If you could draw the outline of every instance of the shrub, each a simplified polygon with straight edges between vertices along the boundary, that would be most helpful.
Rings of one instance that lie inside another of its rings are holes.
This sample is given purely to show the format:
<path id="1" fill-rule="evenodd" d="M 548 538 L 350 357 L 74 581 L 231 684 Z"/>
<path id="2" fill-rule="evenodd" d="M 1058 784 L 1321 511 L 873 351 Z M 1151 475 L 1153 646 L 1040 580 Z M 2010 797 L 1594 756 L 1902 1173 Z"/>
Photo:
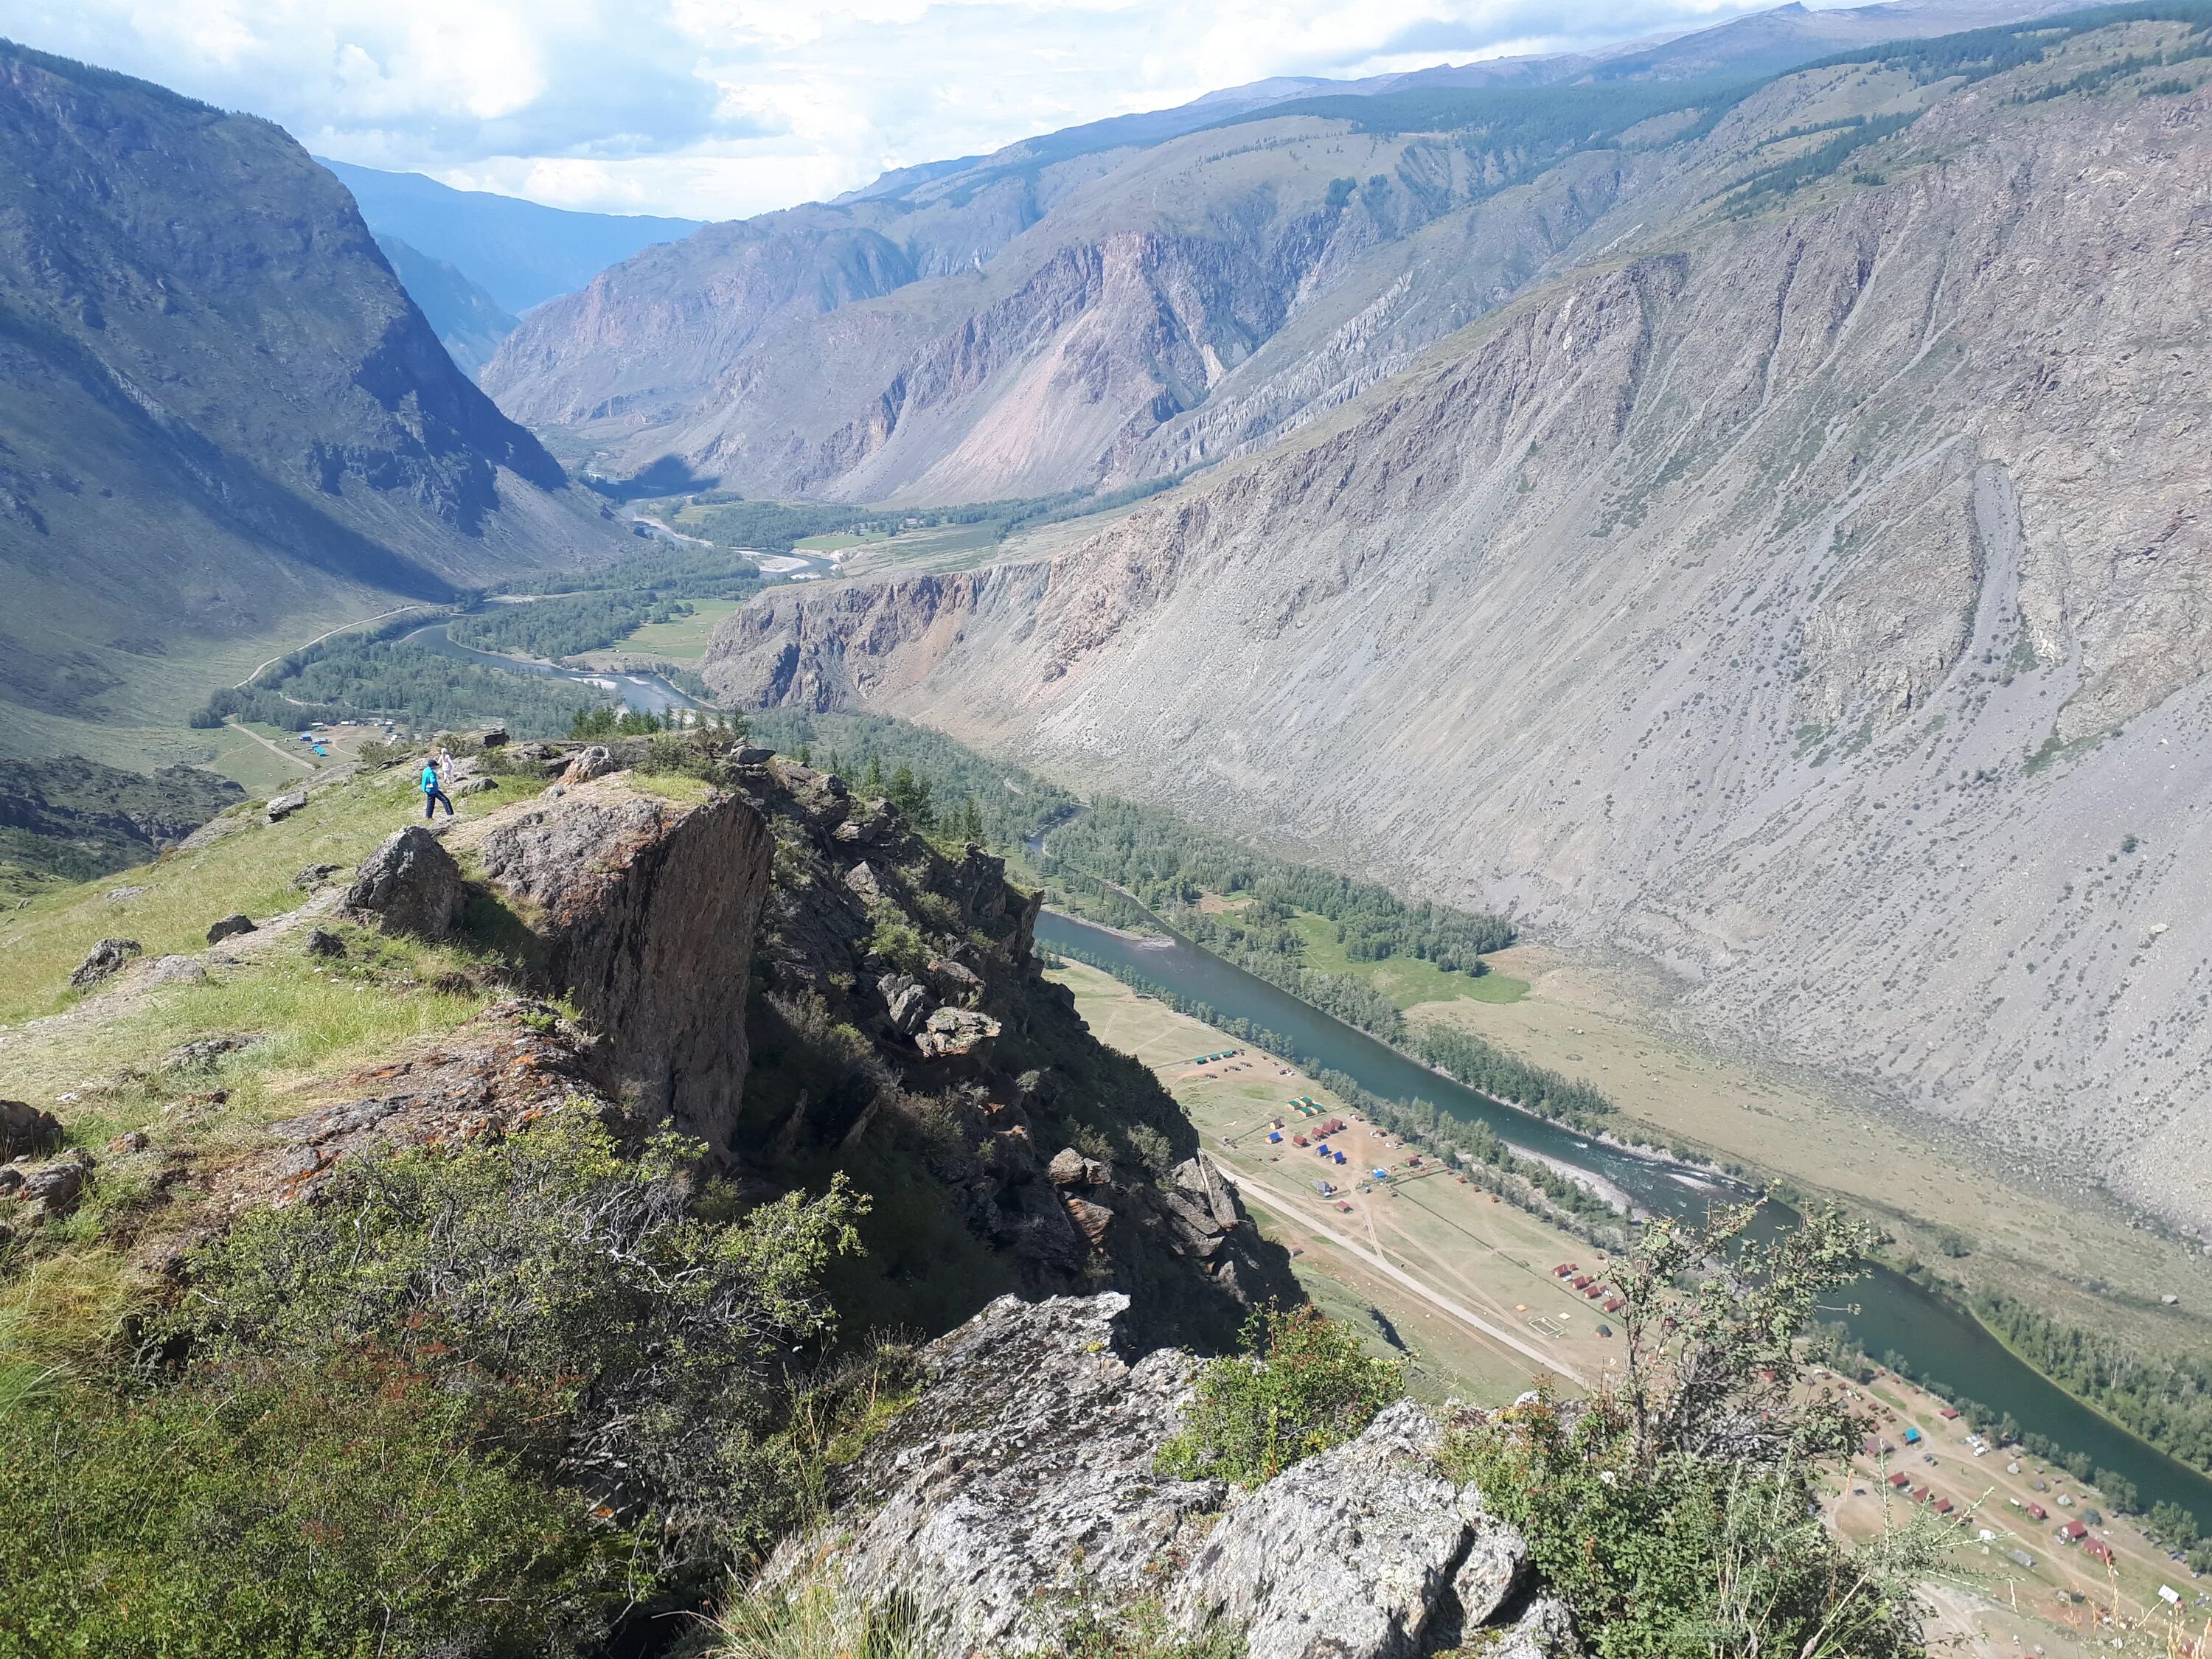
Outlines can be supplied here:
<path id="1" fill-rule="evenodd" d="M 87 1385 L 47 1394 L 0 1416 L 0 1527 L 9 1541 L 0 1570 L 0 1622 L 10 1653 L 96 1653 L 112 1659 L 179 1656 L 344 1656 L 422 1651 L 441 1644 L 487 1656 L 559 1652 L 601 1629 L 628 1598 L 634 1538 L 531 1472 L 514 1453 L 471 1445 L 484 1425 L 470 1399 L 406 1380 L 404 1369 L 352 1364 L 313 1369 L 284 1366 L 218 1388 L 179 1387 L 137 1399 Z"/>
<path id="2" fill-rule="evenodd" d="M 817 1288 L 830 1260 L 859 1243 L 853 1224 L 867 1204 L 838 1176 L 821 1199 L 793 1194 L 727 1220 L 726 1195 L 696 1193 L 700 1146 L 663 1133 L 627 1155 L 593 1118 L 565 1110 L 490 1145 L 410 1150 L 341 1164 L 319 1203 L 249 1213 L 231 1233 L 194 1253 L 191 1294 L 170 1322 L 218 1365 L 276 1353 L 343 1358 L 403 1341 L 410 1363 L 436 1388 L 479 1401 L 501 1433 L 539 1446 L 554 1475 L 582 1492 L 585 1507 L 626 1519 L 651 1516 L 662 1567 L 676 1571 L 757 1547 L 787 1520 L 797 1453 L 778 1433 L 791 1354 L 829 1330 L 835 1316 Z"/>
<path id="3" fill-rule="evenodd" d="M 1624 1299 L 1625 1364 L 1620 1380 L 1585 1403 L 1563 1405 L 1542 1390 L 1533 1401 L 1454 1427 L 1443 1453 L 1455 1474 L 1477 1482 L 1490 1509 L 1522 1528 L 1538 1571 L 1568 1605 L 1601 1659 L 1690 1651 L 1721 1656 L 1789 1652 L 1805 1659 L 1882 1659 L 1923 1651 L 1914 1584 L 1943 1547 L 1943 1526 L 1925 1516 L 1850 1551 L 1821 1525 L 1812 1474 L 1820 1457 L 1846 1450 L 1863 1425 L 1844 1407 L 1802 1389 L 1800 1342 L 1824 1291 L 1853 1278 L 1867 1237 L 1830 1210 L 1766 1244 L 1747 1239 L 1753 1209 L 1721 1210 L 1704 1231 L 1667 1218 L 1652 1222 L 1613 1279 Z"/>
<path id="4" fill-rule="evenodd" d="M 888 902 L 871 908 L 873 924 L 869 941 L 869 950 L 902 972 L 917 975 L 926 971 L 933 955 L 925 939 L 910 921 Z"/>
<path id="5" fill-rule="evenodd" d="M 1188 1480 L 1214 1475 L 1243 1486 L 1260 1485 L 1291 1464 L 1355 1437 L 1404 1387 L 1401 1364 L 1365 1355 L 1357 1334 L 1312 1310 L 1271 1307 L 1254 1312 L 1243 1330 L 1246 1353 L 1212 1361 L 1201 1373 L 1184 1429 L 1161 1448 L 1158 1462 L 1162 1471 Z"/>

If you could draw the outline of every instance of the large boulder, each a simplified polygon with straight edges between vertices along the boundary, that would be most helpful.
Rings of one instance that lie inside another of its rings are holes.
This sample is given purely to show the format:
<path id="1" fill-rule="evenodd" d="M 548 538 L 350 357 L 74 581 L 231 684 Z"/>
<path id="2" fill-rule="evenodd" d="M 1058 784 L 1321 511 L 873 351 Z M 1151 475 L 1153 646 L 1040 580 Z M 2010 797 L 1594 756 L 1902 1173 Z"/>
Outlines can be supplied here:
<path id="1" fill-rule="evenodd" d="M 434 939 L 447 934 L 465 902 L 465 878 L 459 864 L 428 829 L 416 823 L 395 833 L 361 863 L 340 907 L 344 913 L 390 933 L 406 933 Z"/>
<path id="2" fill-rule="evenodd" d="M 635 1108 L 727 1150 L 748 1063 L 744 1008 L 753 945 L 769 888 L 774 841 L 762 816 L 734 794 L 686 804 L 643 792 L 618 775 L 578 786 L 556 799 L 521 803 L 455 832 L 453 843 L 478 857 L 484 878 L 544 943 L 546 972 L 607 1040 L 609 1059 Z"/>
<path id="3" fill-rule="evenodd" d="M 1005 1296 L 921 1355 L 928 1385 L 854 1465 L 843 1519 L 827 1534 L 788 1542 L 769 1565 L 771 1580 L 791 1581 L 831 1547 L 844 1592 L 866 1602 L 902 1595 L 933 1613 L 932 1647 L 944 1659 L 1037 1649 L 1053 1638 L 1055 1602 L 1085 1595 L 1115 1602 L 1157 1592 L 1160 1562 L 1188 1546 L 1229 1493 L 1220 1481 L 1165 1479 L 1152 1468 L 1158 1446 L 1174 1431 L 1199 1364 L 1189 1354 L 1165 1348 L 1133 1361 L 1121 1352 L 1116 1323 L 1129 1298 L 1113 1293 L 1026 1303 Z"/>
<path id="4" fill-rule="evenodd" d="M 1120 1328 L 1129 1298 L 1112 1294 L 1028 1303 L 1005 1297 L 921 1353 L 925 1388 L 852 1466 L 827 1522 L 779 1550 L 766 1577 L 784 1589 L 826 1569 L 841 1594 L 866 1605 L 901 1597 L 932 1613 L 928 1646 L 941 1659 L 1051 1648 L 1073 1608 L 1087 1606 L 1109 1617 L 1135 1601 L 1158 1599 L 1181 1634 L 1235 1632 L 1249 1659 L 1407 1659 L 1484 1635 L 1515 1659 L 1565 1659 L 1575 1650 L 1571 1624 L 1560 1605 L 1540 1597 L 1521 1607 L 1528 1553 L 1518 1532 L 1487 1513 L 1476 1490 L 1458 1486 L 1437 1460 L 1438 1425 L 1410 1400 L 1389 1406 L 1357 1437 L 1240 1495 L 1220 1481 L 1174 1480 L 1154 1467 L 1160 1446 L 1178 1429 L 1201 1363 L 1180 1349 L 1129 1355 Z"/>

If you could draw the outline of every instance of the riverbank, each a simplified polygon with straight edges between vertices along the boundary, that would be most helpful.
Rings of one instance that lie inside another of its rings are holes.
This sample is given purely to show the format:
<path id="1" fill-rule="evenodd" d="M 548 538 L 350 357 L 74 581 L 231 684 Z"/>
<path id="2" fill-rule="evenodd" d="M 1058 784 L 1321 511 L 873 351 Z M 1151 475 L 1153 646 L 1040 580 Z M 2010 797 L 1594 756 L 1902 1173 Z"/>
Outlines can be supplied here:
<path id="1" fill-rule="evenodd" d="M 1139 953 L 1122 940 L 1090 924 L 1048 911 L 1040 920 L 1036 936 L 1045 949 L 1071 945 L 1265 1033 L 1306 1069 L 1340 1072 L 1383 1100 L 1427 1098 L 1455 1117 L 1485 1124 L 1505 1139 L 1589 1170 L 1626 1192 L 1637 1205 L 1656 1212 L 1701 1215 L 1711 1189 L 1676 1165 L 1639 1158 L 1569 1127 L 1501 1106 L 1182 939 Z M 1946 1379 L 1997 1412 L 2012 1413 L 2024 1428 L 2087 1455 L 2135 1484 L 2147 1504 L 2166 1500 L 2212 1519 L 2212 1482 L 2094 1412 L 2011 1353 L 1966 1310 L 1893 1270 L 1877 1267 L 1840 1321 L 1869 1354 L 1899 1354 L 1920 1375 Z"/>
<path id="2" fill-rule="evenodd" d="M 1618 1363 L 1619 1339 L 1601 1334 L 1603 1312 L 1564 1288 L 1550 1269 L 1566 1260 L 1601 1271 L 1606 1261 L 1586 1244 L 1424 1162 L 1413 1167 L 1407 1147 L 1352 1116 L 1350 1107 L 1288 1056 L 1260 1052 L 1080 963 L 1051 971 L 1075 994 L 1077 1008 L 1103 1041 L 1136 1056 L 1182 1104 L 1265 1234 L 1293 1253 L 1292 1268 L 1318 1307 L 1363 1333 L 1374 1352 L 1410 1361 L 1409 1385 L 1422 1396 L 1500 1403 L 1544 1376 L 1584 1386 Z M 2051 1659 L 2075 1659 L 2118 1639 L 2122 1651 L 2163 1653 L 2161 1583 L 2177 1585 L 2192 1605 L 2205 1583 L 2170 1561 L 2129 1521 L 2106 1514 L 2093 1530 L 2115 1553 L 2111 1571 L 2077 1545 L 2058 1545 L 2024 1507 L 2032 1501 L 2063 1519 L 2094 1505 L 2094 1496 L 2043 1460 L 1976 1454 L 1940 1399 L 1890 1373 L 1863 1385 L 1832 1380 L 1865 1399 L 1896 1451 L 1838 1470 L 1828 1483 L 1827 1519 L 1847 1536 L 1869 1536 L 1898 1510 L 1944 1499 L 1961 1517 L 1972 1514 L 1931 1591 L 1937 1630 L 1951 1651 L 2017 1656 L 2038 1646 Z M 1341 1190 L 1327 1195 L 1315 1189 L 1317 1158 L 1266 1136 L 1291 1099 L 1307 1097 L 1352 1121 L 1331 1143 L 1346 1152 L 1352 1175 L 1326 1176 Z M 1886 1476 L 1906 1469 L 1927 1499 L 1890 1495 Z M 1190 1056 L 1240 1048 L 1229 1060 L 1202 1064 Z M 1388 1182 L 1357 1178 L 1379 1164 L 1392 1170 Z M 1905 1427 L 1922 1443 L 1904 1453 Z"/>
<path id="3" fill-rule="evenodd" d="M 1590 964 L 1541 945 L 1520 944 L 1492 960 L 1531 987 L 1515 1004 L 1428 1003 L 1407 1010 L 1414 1028 L 1458 1028 L 1535 1063 L 1589 1079 L 1618 1108 L 1623 1139 L 1647 1137 L 1810 1201 L 1832 1201 L 1871 1222 L 1893 1240 L 1885 1255 L 1895 1266 L 1913 1264 L 1960 1300 L 1993 1290 L 2039 1309 L 2060 1323 L 2144 1352 L 2212 1354 L 2212 1261 L 2187 1241 L 2142 1224 L 2102 1194 L 2003 1164 L 1992 1150 L 1957 1128 L 1858 1098 L 1807 1071 L 1722 1054 L 1684 1033 L 1662 987 L 1628 964 Z"/>

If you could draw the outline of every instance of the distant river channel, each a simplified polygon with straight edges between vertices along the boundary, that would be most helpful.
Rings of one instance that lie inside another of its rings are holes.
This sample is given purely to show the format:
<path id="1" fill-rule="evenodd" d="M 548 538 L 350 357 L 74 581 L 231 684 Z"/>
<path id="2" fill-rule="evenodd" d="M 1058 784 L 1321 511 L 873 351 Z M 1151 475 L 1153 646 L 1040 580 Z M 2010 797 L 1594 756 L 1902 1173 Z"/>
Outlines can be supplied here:
<path id="1" fill-rule="evenodd" d="M 695 709 L 702 707 L 663 677 L 652 672 L 580 671 L 537 660 L 481 651 L 456 643 L 448 637 L 447 622 L 438 622 L 404 634 L 403 641 L 437 653 L 514 672 L 557 678 L 591 687 L 600 694 L 614 694 L 628 708 L 663 716 L 672 709 Z"/>
<path id="2" fill-rule="evenodd" d="M 1630 1152 L 1491 1099 L 1324 1013 L 1178 934 L 1143 941 L 1048 909 L 1036 927 L 1040 945 L 1079 950 L 1220 1012 L 1286 1037 L 1304 1065 L 1343 1072 L 1375 1095 L 1396 1101 L 1420 1097 L 1464 1120 L 1486 1124 L 1502 1138 L 1540 1158 L 1578 1169 L 1623 1192 L 1642 1210 L 1702 1219 L 1708 1202 L 1755 1195 L 1748 1189 L 1698 1170 Z M 1840 1294 L 1852 1305 L 1834 1312 L 1869 1355 L 1899 1354 L 1917 1375 L 1944 1380 L 1996 1412 L 2008 1412 L 2022 1425 L 2134 1482 L 2144 1509 L 2161 1500 L 2178 1504 L 2212 1524 L 2212 1482 L 2073 1398 L 2013 1353 L 1965 1310 L 1886 1267 L 1868 1263 L 1868 1274 Z M 1785 1224 L 1796 1216 L 1770 1199 L 1764 1212 Z"/>

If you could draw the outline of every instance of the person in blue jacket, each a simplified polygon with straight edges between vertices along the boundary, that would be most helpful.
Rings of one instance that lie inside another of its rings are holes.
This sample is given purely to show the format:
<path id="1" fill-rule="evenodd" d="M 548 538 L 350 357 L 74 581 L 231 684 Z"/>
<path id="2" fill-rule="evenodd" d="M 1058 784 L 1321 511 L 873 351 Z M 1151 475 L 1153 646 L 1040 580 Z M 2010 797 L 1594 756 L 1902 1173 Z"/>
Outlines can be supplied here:
<path id="1" fill-rule="evenodd" d="M 425 820 L 434 819 L 437 805 L 443 804 L 450 817 L 454 812 L 453 803 L 442 789 L 441 776 L 434 763 L 426 761 L 420 780 L 420 786 L 425 798 Z"/>

